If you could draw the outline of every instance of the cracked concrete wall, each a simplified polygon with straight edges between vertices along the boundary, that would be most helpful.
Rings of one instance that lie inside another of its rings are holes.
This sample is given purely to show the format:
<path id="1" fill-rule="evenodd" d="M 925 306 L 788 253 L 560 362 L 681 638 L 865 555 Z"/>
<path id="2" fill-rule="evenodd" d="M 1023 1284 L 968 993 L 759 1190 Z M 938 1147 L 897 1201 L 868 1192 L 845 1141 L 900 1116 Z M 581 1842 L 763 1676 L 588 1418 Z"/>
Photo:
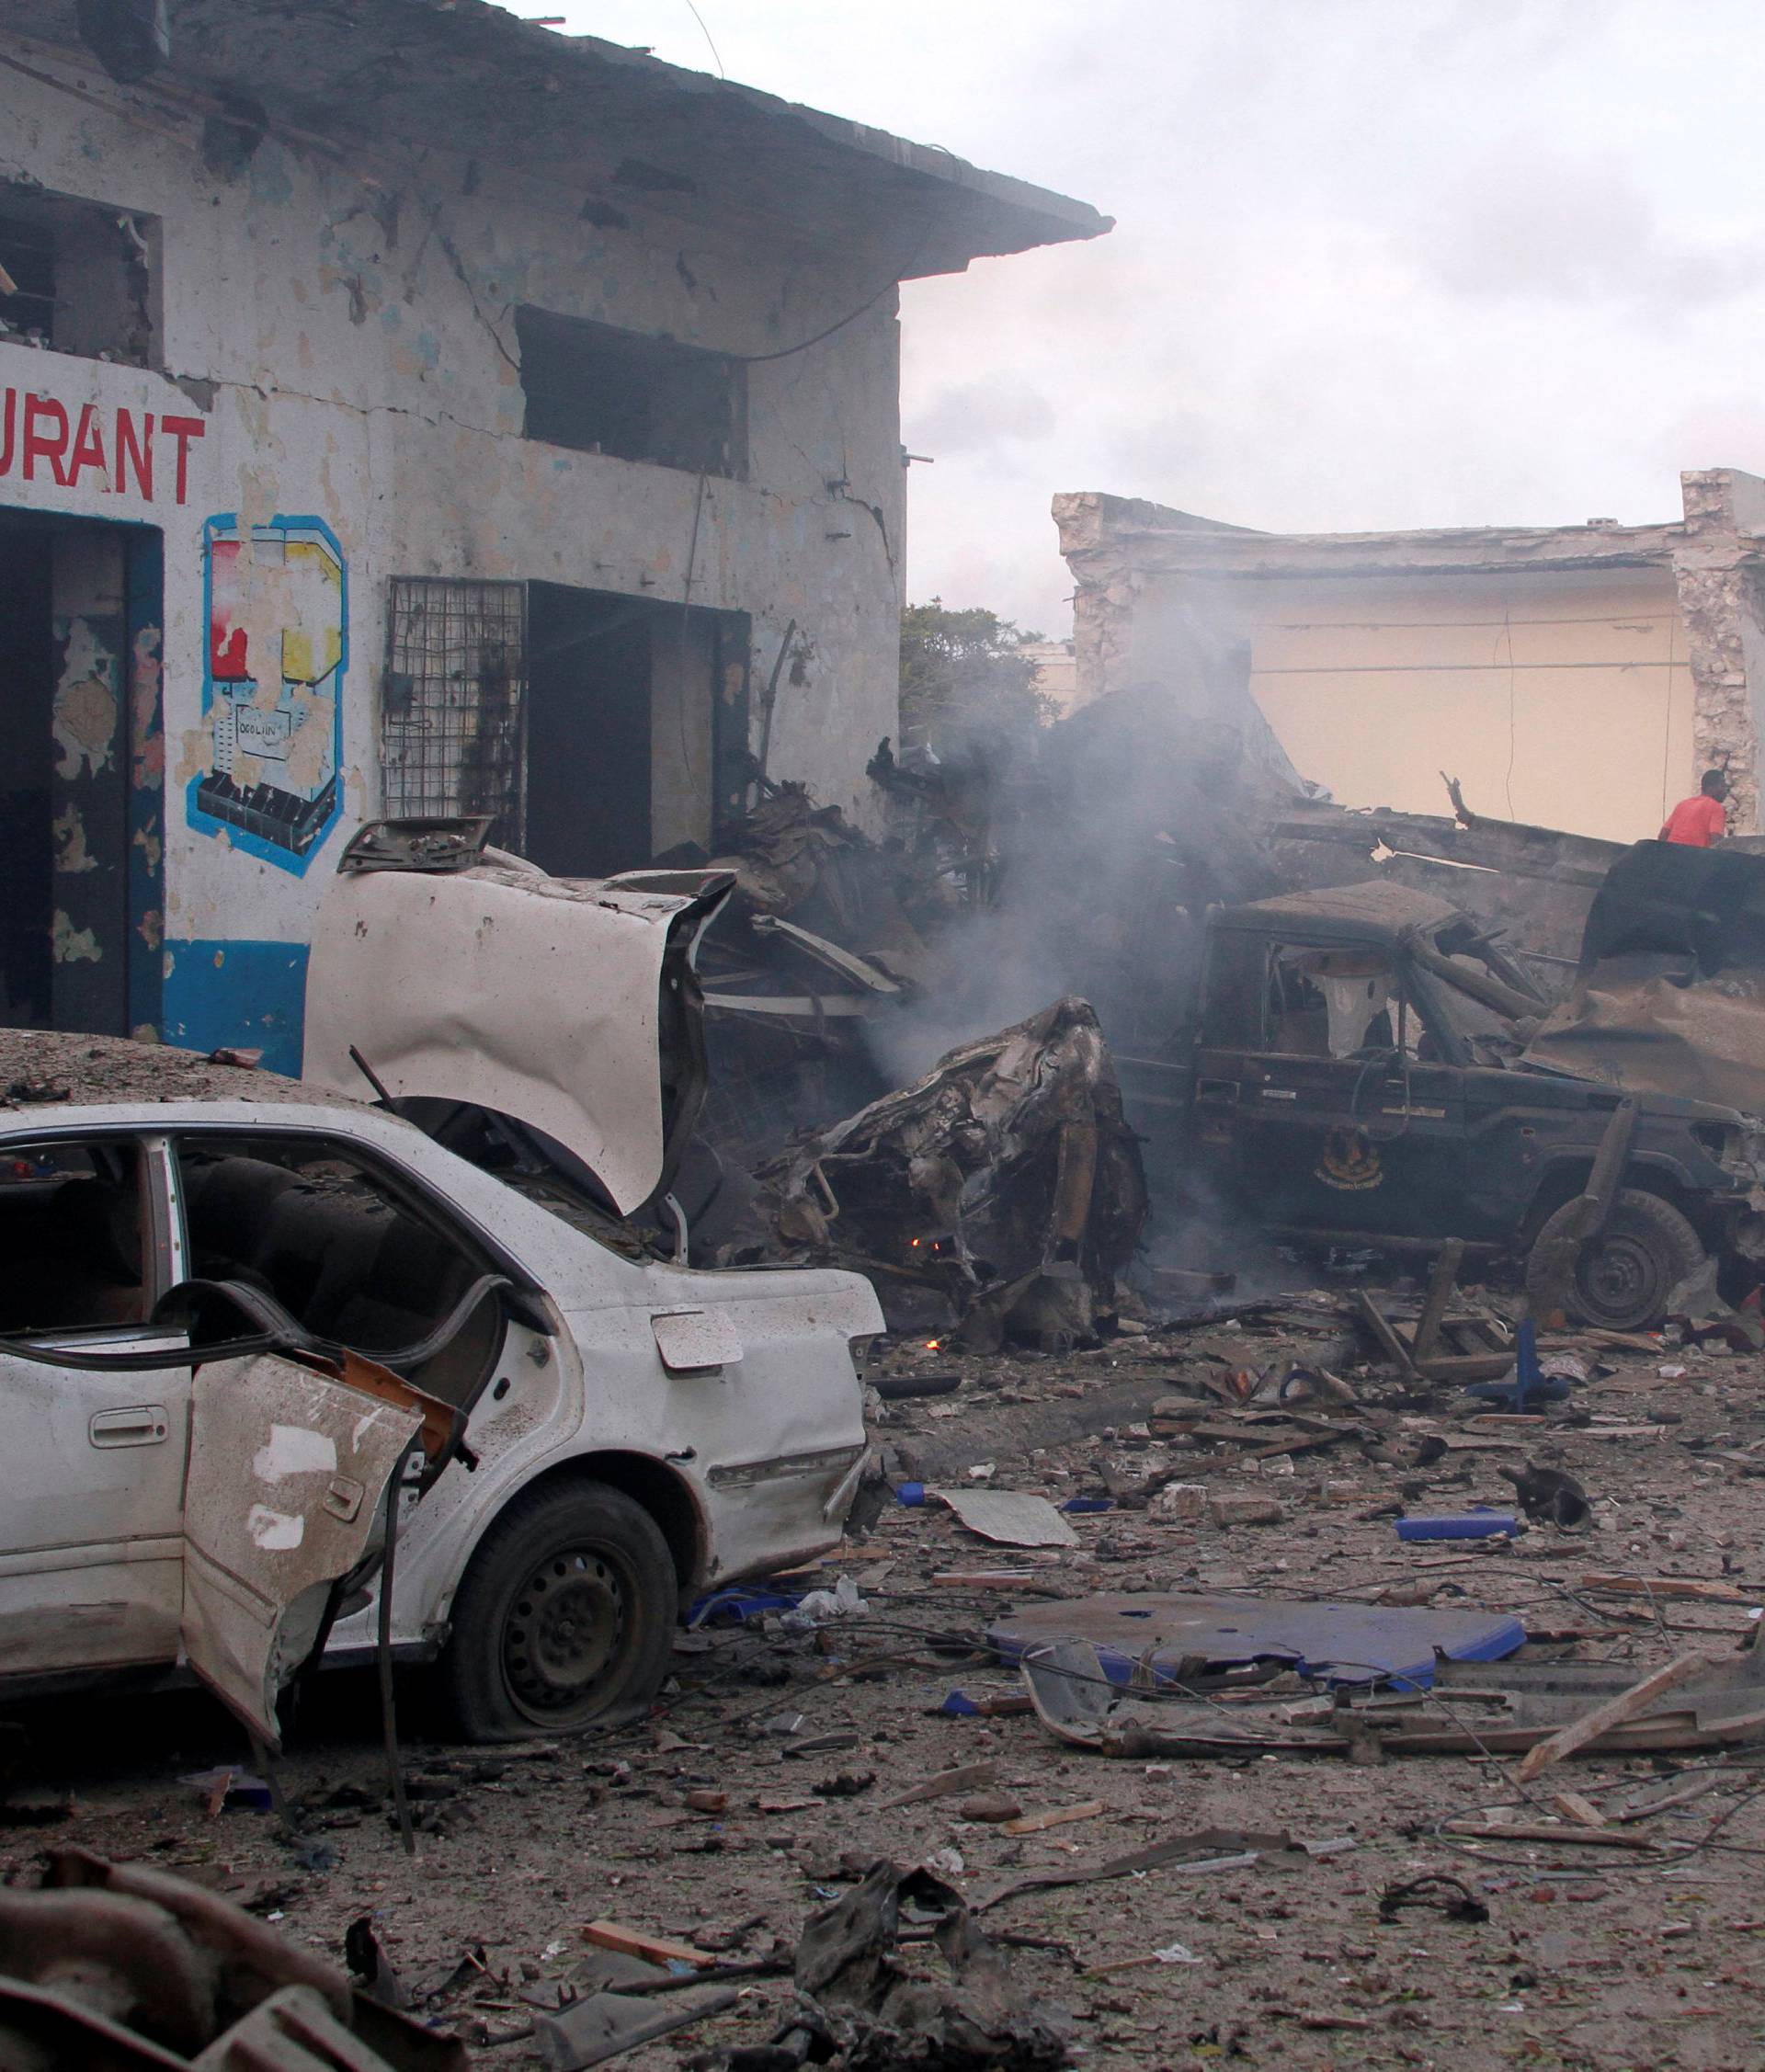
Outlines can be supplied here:
<path id="1" fill-rule="evenodd" d="M 780 230 L 651 212 L 634 202 L 623 227 L 598 227 L 536 176 L 485 167 L 476 193 L 416 182 L 401 193 L 268 138 L 232 180 L 204 167 L 200 121 L 155 104 L 151 129 L 126 118 L 121 94 L 88 67 L 65 76 L 117 113 L 0 72 L 0 176 L 154 219 L 162 268 L 157 370 L 0 343 L 0 506 L 161 526 L 165 536 L 165 908 L 166 948 L 234 939 L 300 944 L 334 857 L 353 826 L 376 813 L 386 587 L 392 575 L 456 575 L 555 582 L 749 615 L 756 685 L 764 685 L 791 620 L 806 664 L 781 674 L 769 768 L 863 818 L 874 810 L 863 762 L 897 723 L 899 559 L 905 503 L 898 432 L 898 328 L 891 292 L 819 345 L 749 367 L 745 479 L 723 480 L 526 440 L 513 310 L 524 302 L 727 353 L 764 356 L 809 339 L 867 302 L 898 257 L 856 232 L 836 248 L 788 248 Z M 348 661 L 342 688 L 341 815 L 301 873 L 187 819 L 181 792 L 212 752 L 201 693 L 208 651 L 202 586 L 204 523 L 226 518 L 243 536 L 280 518 L 317 518 L 335 534 L 347 572 Z"/>
<path id="2" fill-rule="evenodd" d="M 1733 790 L 1727 809 L 1731 832 L 1755 833 L 1760 829 L 1760 730 L 1765 724 L 1765 592 L 1761 591 L 1759 560 L 1765 522 L 1765 483 L 1739 470 L 1686 472 L 1681 478 L 1685 517 L 1683 542 L 1673 552 L 1673 569 L 1695 687 L 1694 750 L 1696 771 L 1714 767 L 1726 770 Z"/>

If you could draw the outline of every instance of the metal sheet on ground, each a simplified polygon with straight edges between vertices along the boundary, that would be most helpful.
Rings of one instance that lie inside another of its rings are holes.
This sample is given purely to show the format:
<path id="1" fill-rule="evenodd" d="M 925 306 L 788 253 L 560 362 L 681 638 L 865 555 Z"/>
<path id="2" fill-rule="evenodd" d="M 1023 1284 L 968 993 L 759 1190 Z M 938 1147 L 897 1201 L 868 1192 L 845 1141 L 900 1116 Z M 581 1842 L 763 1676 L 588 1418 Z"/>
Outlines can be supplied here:
<path id="1" fill-rule="evenodd" d="M 1159 1593 L 1116 1593 L 1067 1600 L 1016 1615 L 991 1627 L 987 1637 L 1006 1659 L 1018 1660 L 1028 1647 L 1070 1640 L 1094 1644 L 1110 1679 L 1124 1685 L 1143 1661 L 1169 1679 L 1184 1661 L 1222 1668 L 1273 1659 L 1289 1663 L 1298 1673 L 1349 1683 L 1384 1679 L 1418 1689 L 1432 1683 L 1436 1653 L 1460 1661 L 1494 1661 L 1514 1653 L 1526 1640 L 1522 1622 L 1509 1614 L 1261 1598 Z"/>
<path id="2" fill-rule="evenodd" d="M 1077 1545 L 1079 1537 L 1047 1498 L 1036 1495 L 1000 1491 L 939 1489 L 934 1492 L 954 1513 L 963 1526 L 992 1543 L 1019 1547 L 1059 1547 Z"/>

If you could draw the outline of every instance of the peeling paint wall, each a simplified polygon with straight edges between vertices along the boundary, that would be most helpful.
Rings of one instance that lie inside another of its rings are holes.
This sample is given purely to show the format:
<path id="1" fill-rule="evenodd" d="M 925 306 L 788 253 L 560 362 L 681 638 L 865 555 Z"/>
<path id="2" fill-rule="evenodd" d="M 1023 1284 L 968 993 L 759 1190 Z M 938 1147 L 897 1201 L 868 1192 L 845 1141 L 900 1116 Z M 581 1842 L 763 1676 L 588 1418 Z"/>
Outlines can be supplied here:
<path id="1" fill-rule="evenodd" d="M 215 1030 L 250 1019 L 244 960 L 192 953 L 192 945 L 302 945 L 324 879 L 349 830 L 378 810 L 379 710 L 387 583 L 396 574 L 554 582 L 746 616 L 752 677 L 763 684 L 791 620 L 806 661 L 781 676 L 768 767 L 863 818 L 874 808 L 863 765 L 880 736 L 894 732 L 903 484 L 898 445 L 898 338 L 890 294 L 817 346 L 747 369 L 748 463 L 744 480 L 717 479 L 526 440 L 513 310 L 523 302 L 719 351 L 763 356 L 812 337 L 867 302 L 897 258 L 854 237 L 834 249 L 769 247 L 769 233 L 631 207 L 612 228 L 587 222 L 533 178 L 391 188 L 266 138 L 233 179 L 204 167 L 200 121 L 155 104 L 151 127 L 126 118 L 123 96 L 98 71 L 33 54 L 88 97 L 81 102 L 13 72 L 0 73 L 0 175 L 151 219 L 158 274 L 154 370 L 0 343 L 0 506 L 151 525 L 164 531 L 164 622 L 113 678 L 71 676 L 66 727 L 99 727 L 93 681 L 161 689 L 164 726 L 140 751 L 164 762 L 165 812 L 132 826 L 131 854 L 163 870 L 166 1026 Z M 333 806 L 311 813 L 301 848 L 215 808 L 220 707 L 233 712 L 234 773 L 311 806 L 334 781 Z M 290 527 L 329 539 L 338 573 L 292 575 Z M 232 546 L 218 645 L 211 620 L 217 549 Z M 658 821 L 684 789 L 657 767 Z M 231 677 L 233 633 L 243 632 L 247 674 Z M 310 592 L 347 589 L 347 618 Z M 328 738 L 332 768 L 304 759 Z"/>

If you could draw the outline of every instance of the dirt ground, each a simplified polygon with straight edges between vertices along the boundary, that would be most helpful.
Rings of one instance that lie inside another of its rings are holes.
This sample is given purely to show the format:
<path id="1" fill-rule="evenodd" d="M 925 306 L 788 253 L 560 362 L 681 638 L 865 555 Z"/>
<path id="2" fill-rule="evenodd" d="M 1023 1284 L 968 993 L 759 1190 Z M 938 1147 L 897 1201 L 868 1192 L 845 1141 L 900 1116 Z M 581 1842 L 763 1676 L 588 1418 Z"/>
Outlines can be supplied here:
<path id="1" fill-rule="evenodd" d="M 1069 2021 L 1076 2064 L 1207 2066 L 1224 2058 L 1323 2066 L 1751 2067 L 1765 2061 L 1764 1756 L 1577 1759 L 1539 1778 L 1525 1819 L 1562 1817 L 1553 1794 L 1570 1790 L 1612 1816 L 1598 1829 L 1566 1817 L 1562 1840 L 1473 1845 L 1440 1834 L 1450 1817 L 1518 1804 L 1511 1764 L 1478 1758 L 1110 1760 L 1056 1744 L 1034 1717 L 946 1716 L 947 1695 L 1015 1697 L 1019 1679 L 966 1644 L 1005 1611 L 1107 1589 L 1200 1589 L 1367 1600 L 1384 1591 L 1520 1615 L 1560 1654 L 1650 1667 L 1698 1645 L 1725 1651 L 1749 1635 L 1765 1590 L 1753 1476 L 1765 1474 L 1765 1357 L 1715 1346 L 1595 1352 L 1599 1372 L 1536 1433 L 1413 1465 L 1429 1433 L 1475 1437 L 1456 1391 L 1424 1410 L 1393 1406 L 1389 1377 L 1343 1365 L 1377 1432 L 1256 1466 L 1237 1442 L 1190 1445 L 1148 1429 L 1152 1403 L 1198 1375 L 1265 1374 L 1343 1328 L 1334 1303 L 1320 1297 L 1315 1334 L 1288 1313 L 1155 1332 L 1078 1355 L 962 1359 L 915 1342 L 884 1347 L 877 1374 L 961 1371 L 959 1393 L 884 1406 L 876 1429 L 896 1470 L 954 1485 L 991 1463 L 984 1486 L 1068 1497 L 1122 1491 L 1164 1469 L 1219 1495 L 1259 1491 L 1280 1500 L 1281 1523 L 1222 1528 L 1122 1507 L 1071 1517 L 1081 1544 L 1053 1554 L 987 1547 L 938 1504 L 896 1503 L 794 1592 L 851 1576 L 869 1610 L 793 1636 L 770 1621 L 688 1634 L 654 1717 L 589 1742 L 480 1751 L 424 1739 L 421 1690 L 404 1690 L 404 1749 L 422 1831 L 408 1859 L 389 1819 L 371 1684 L 352 1676 L 322 1679 L 279 1770 L 301 1822 L 292 1840 L 268 1809 L 210 1806 L 184 1775 L 251 1759 L 222 1713 L 195 1694 L 41 1708 L 22 1715 L 29 1749 L 0 1819 L 0 1863 L 9 1883 L 33 1877 L 41 1850 L 73 1843 L 209 1881 L 338 1962 L 347 1923 L 368 1914 L 406 1989 L 494 2067 L 544 2064 L 527 2025 L 584 1964 L 583 1923 L 607 1918 L 746 1961 L 790 1953 L 804 1918 L 851 1884 L 850 1858 L 930 1859 L 972 1896 L 1012 1873 L 1100 1860 L 1204 1827 L 1282 1830 L 1322 1853 L 1285 1852 L 1224 1871 L 1163 1870 L 1013 1897 L 983 1917 L 1023 1986 Z M 1514 1542 L 1400 1544 L 1390 1512 L 1512 1504 L 1498 1465 L 1529 1458 L 1568 1469 L 1595 1502 L 1588 1531 L 1533 1527 Z M 770 2036 L 791 1996 L 787 1976 L 745 1981 L 737 2008 L 621 2059 L 635 2072 L 700 2062 Z M 1027 1835 L 962 1816 L 969 1793 L 888 1810 L 885 1801 L 945 1769 L 995 1764 L 989 1792 L 1032 1814 L 1101 1803 L 1087 1816 Z M 1427 1872 L 1457 1876 L 1489 1910 L 1480 1924 L 1418 1910 L 1381 1925 L 1381 1891 Z M 1582 1587 L 1593 1573 L 1729 1584 L 1733 1596 L 1627 1598 Z M 1032 1595 L 1019 1585 L 938 1580 L 999 1567 L 1034 1571 Z"/>

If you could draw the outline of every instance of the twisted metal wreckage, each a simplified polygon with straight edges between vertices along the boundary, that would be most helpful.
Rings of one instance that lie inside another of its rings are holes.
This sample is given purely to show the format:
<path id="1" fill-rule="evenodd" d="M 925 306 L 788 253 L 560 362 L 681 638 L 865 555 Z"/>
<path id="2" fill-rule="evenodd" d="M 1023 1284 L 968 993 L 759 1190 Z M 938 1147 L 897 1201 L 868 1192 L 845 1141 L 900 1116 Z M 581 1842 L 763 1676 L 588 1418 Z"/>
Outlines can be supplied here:
<path id="1" fill-rule="evenodd" d="M 1143 1145 L 1165 1190 L 1194 1150 L 1168 1090 L 1187 1086 L 1211 923 L 1270 894 L 1332 895 L 1332 911 L 1371 913 L 1404 894 L 1447 898 L 1479 954 L 1509 973 L 1501 1011 L 1528 1008 L 1510 1067 L 1734 1109 L 1733 1121 L 1765 1111 L 1765 1084 L 1750 1065 L 1765 860 L 1735 843 L 1714 857 L 1616 844 L 1476 816 L 1452 782 L 1452 816 L 1354 811 L 1314 798 L 1243 728 L 1195 726 L 1149 689 L 1111 694 L 1047 732 L 1033 751 L 999 754 L 996 744 L 941 761 L 883 744 L 870 770 L 891 803 L 881 840 L 814 803 L 800 785 L 762 783 L 744 820 L 720 832 L 721 854 L 685 848 L 605 882 L 556 882 L 485 847 L 487 823 L 462 834 L 403 823 L 352 843 L 328 938 L 345 945 L 378 872 L 492 879 L 556 956 L 558 916 L 590 908 L 601 934 L 629 911 L 632 939 L 654 939 L 602 1015 L 614 1053 L 536 1006 L 514 1055 L 502 998 L 415 987 L 382 1030 L 378 985 L 350 997 L 352 1042 L 395 1093 L 463 1099 L 526 1132 L 523 1153 L 566 1168 L 608 1213 L 618 1241 L 676 1247 L 700 1265 L 768 1260 L 856 1266 L 876 1283 L 891 1326 L 996 1348 L 1005 1337 L 1060 1345 L 1108 1329 L 1135 1301 L 1125 1281 L 1149 1217 Z M 612 1151 L 633 1128 L 640 1106 L 607 1094 L 608 1055 L 653 1078 L 658 1051 L 665 1110 L 645 1126 L 666 1138 L 662 1180 L 641 1201 Z M 662 934 L 637 920 L 680 908 L 658 1010 L 652 966 Z M 315 950 L 312 1028 L 338 1021 Z M 336 1081 L 360 1088 L 347 1045 L 320 1045 Z M 421 1055 L 422 1072 L 392 1071 L 385 1060 Z"/>

